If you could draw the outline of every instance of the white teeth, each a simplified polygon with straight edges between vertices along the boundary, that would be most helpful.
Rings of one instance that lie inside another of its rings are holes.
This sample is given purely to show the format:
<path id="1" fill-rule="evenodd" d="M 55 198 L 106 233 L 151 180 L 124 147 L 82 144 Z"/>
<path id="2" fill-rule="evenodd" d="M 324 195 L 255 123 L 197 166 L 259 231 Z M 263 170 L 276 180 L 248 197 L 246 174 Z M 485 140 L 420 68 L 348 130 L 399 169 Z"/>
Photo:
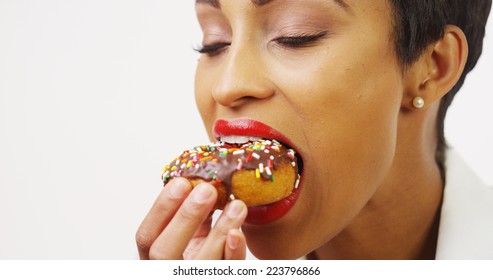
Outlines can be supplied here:
<path id="1" fill-rule="evenodd" d="M 249 137 L 245 136 L 225 136 L 227 137 L 223 137 L 222 140 L 224 142 L 232 144 L 241 144 L 245 143 L 249 141 Z"/>
<path id="2" fill-rule="evenodd" d="M 229 137 L 224 136 L 220 138 L 220 141 L 223 143 L 234 143 L 235 139 L 234 136 L 227 136 Z"/>
<path id="3" fill-rule="evenodd" d="M 243 136 L 236 136 L 235 139 L 237 144 L 240 144 L 245 143 L 249 141 L 249 137 Z"/>
<path id="4" fill-rule="evenodd" d="M 232 144 L 241 144 L 246 143 L 250 141 L 254 142 L 259 140 L 262 138 L 258 137 L 240 136 L 222 136 L 220 139 L 221 142 Z"/>

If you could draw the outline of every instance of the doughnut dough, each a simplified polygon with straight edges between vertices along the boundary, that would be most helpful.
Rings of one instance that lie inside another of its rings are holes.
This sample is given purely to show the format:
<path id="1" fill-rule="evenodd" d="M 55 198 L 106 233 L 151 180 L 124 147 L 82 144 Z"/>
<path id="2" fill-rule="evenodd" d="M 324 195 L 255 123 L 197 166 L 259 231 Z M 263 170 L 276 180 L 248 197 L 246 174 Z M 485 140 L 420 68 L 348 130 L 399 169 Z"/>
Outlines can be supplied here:
<path id="1" fill-rule="evenodd" d="M 267 140 L 261 139 L 257 141 L 240 144 L 231 144 L 218 142 L 193 148 L 185 151 L 163 168 L 162 177 L 164 185 L 170 180 L 177 177 L 186 177 L 195 186 L 203 182 L 208 182 L 215 186 L 218 192 L 218 199 L 214 209 L 223 209 L 227 202 L 235 198 L 244 201 L 248 207 L 269 204 L 280 200 L 289 196 L 299 183 L 298 165 L 296 153 L 293 149 L 288 148 L 276 140 Z"/>

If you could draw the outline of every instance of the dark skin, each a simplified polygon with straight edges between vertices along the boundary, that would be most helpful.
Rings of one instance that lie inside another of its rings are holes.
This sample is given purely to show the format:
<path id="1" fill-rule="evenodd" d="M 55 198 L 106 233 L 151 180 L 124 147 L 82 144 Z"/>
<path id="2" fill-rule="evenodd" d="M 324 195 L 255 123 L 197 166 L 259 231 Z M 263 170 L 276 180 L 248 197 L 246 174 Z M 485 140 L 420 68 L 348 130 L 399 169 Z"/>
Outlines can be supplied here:
<path id="1" fill-rule="evenodd" d="M 434 259 L 443 186 L 439 169 L 434 159 L 436 144 L 435 122 L 440 99 L 452 88 L 462 73 L 467 56 L 467 44 L 463 32 L 455 26 L 447 26 L 444 38 L 430 45 L 415 63 L 403 71 L 394 50 L 391 21 L 391 8 L 387 1 L 274 0 L 260 5 L 247 0 L 222 0 L 218 6 L 204 0 L 197 4 L 197 15 L 204 34 L 203 45 L 219 47 L 214 51 L 202 55 L 196 71 L 196 102 L 212 140 L 212 126 L 217 119 L 249 118 L 265 123 L 286 135 L 296 146 L 304 161 L 303 186 L 299 199 L 289 213 L 276 222 L 263 226 L 251 226 L 243 223 L 248 209 L 241 201 L 232 201 L 236 214 L 223 214 L 213 229 L 207 218 L 217 196 L 215 189 L 208 183 L 193 191 L 185 179 L 174 180 L 165 187 L 136 234 L 141 259 L 179 259 L 183 258 L 238 259 L 244 258 L 246 242 L 255 256 L 268 259 L 287 259 L 305 256 L 324 259 Z M 411 104 L 415 96 L 423 97 L 426 105 L 418 110 Z M 287 37 L 305 37 L 303 45 L 296 45 Z M 175 191 L 181 195 L 171 195 Z"/>

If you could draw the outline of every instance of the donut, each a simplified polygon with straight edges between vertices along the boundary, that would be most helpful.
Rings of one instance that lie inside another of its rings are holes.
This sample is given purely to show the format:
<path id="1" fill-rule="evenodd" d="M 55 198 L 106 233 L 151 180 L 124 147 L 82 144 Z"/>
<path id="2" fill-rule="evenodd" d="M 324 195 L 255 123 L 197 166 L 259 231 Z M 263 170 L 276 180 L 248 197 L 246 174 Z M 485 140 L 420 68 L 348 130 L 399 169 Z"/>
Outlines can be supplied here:
<path id="1" fill-rule="evenodd" d="M 240 144 L 233 144 L 218 142 L 195 147 L 185 151 L 162 169 L 162 177 L 164 187 L 172 178 L 183 177 L 188 179 L 194 187 L 203 182 L 210 182 L 217 190 L 219 196 L 213 209 L 223 209 L 228 202 L 234 199 L 241 199 L 248 207 L 271 204 L 289 196 L 294 189 L 298 187 L 300 176 L 298 170 L 298 162 L 296 152 L 292 149 L 275 140 L 261 139 Z"/>

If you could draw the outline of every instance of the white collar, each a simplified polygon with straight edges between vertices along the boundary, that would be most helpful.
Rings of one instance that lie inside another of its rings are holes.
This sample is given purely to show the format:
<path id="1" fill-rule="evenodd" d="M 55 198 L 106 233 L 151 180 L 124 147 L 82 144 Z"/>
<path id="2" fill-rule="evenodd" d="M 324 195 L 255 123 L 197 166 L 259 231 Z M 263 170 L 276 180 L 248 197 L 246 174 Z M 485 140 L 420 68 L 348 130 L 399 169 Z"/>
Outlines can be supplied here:
<path id="1" fill-rule="evenodd" d="M 459 155 L 452 150 L 448 150 L 446 164 L 446 180 L 442 207 L 441 212 L 439 231 L 436 255 L 436 259 L 493 259 L 493 188 L 485 185 L 467 165 Z"/>

